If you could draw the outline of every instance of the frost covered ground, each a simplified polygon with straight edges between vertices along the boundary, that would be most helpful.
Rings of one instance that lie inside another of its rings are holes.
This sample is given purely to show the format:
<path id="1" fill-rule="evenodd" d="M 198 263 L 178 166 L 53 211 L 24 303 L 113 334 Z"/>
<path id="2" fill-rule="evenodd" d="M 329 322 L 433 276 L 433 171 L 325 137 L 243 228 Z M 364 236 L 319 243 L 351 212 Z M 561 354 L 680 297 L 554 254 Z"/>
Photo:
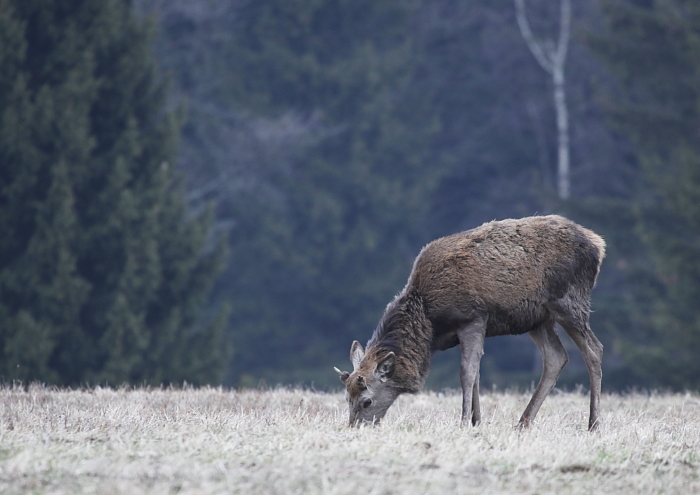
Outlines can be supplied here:
<path id="1" fill-rule="evenodd" d="M 514 428 L 530 394 L 487 393 L 482 396 L 482 425 L 477 428 L 459 428 L 460 395 L 427 393 L 399 398 L 379 428 L 347 429 L 344 396 L 299 390 L 231 391 L 214 388 L 175 390 L 145 389 L 126 390 L 98 389 L 71 391 L 34 386 L 0 389 L 0 493 L 109 493 L 374 494 L 462 493 L 466 494 L 661 493 L 700 493 L 700 397 L 696 395 L 604 395 L 602 402 L 602 425 L 596 433 L 586 432 L 588 397 L 577 393 L 554 393 L 546 400 L 532 429 L 521 431 Z"/>

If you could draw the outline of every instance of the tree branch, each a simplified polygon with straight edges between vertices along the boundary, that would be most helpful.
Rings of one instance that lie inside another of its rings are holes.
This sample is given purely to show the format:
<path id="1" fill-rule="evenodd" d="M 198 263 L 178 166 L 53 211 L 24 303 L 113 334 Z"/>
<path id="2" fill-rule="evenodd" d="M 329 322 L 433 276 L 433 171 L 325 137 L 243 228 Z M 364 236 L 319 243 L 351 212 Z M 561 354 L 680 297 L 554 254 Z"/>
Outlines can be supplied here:
<path id="1" fill-rule="evenodd" d="M 516 12 L 517 21 L 522 35 L 532 53 L 542 68 L 547 72 L 551 74 L 553 71 L 553 61 L 545 51 L 542 44 L 536 40 L 529 25 L 526 14 L 524 0 L 515 0 Z"/>
<path id="2" fill-rule="evenodd" d="M 561 0 L 560 32 L 556 50 L 556 57 L 555 64 L 559 65 L 563 68 L 565 61 L 570 37 L 571 17 L 571 7 L 570 0 Z"/>

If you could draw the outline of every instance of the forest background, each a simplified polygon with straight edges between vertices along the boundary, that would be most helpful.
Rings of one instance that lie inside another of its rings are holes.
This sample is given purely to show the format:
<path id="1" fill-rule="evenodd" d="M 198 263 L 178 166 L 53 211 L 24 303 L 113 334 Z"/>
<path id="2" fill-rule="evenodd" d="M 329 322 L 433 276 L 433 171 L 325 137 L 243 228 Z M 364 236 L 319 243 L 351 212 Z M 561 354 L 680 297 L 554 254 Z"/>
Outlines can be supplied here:
<path id="1" fill-rule="evenodd" d="M 347 368 L 350 342 L 367 340 L 387 304 L 404 285 L 417 252 L 430 240 L 495 219 L 553 213 L 563 214 L 603 235 L 609 250 L 593 298 L 592 327 L 605 346 L 604 385 L 607 389 L 644 388 L 700 389 L 700 128 L 700 6 L 689 0 L 610 0 L 573 2 L 564 84 L 569 126 L 570 194 L 564 198 L 558 190 L 558 139 L 553 78 L 539 64 L 524 39 L 511 0 L 135 0 L 0 0 L 0 371 L 3 380 L 34 380 L 65 385 L 139 383 L 303 384 L 323 389 L 340 386 L 332 366 Z M 527 336 L 488 339 L 482 366 L 482 387 L 528 386 L 539 376 L 540 357 Z M 545 51 L 555 48 L 561 25 L 561 3 L 533 0 L 524 5 L 533 34 Z M 428 385 L 434 388 L 459 386 L 456 350 L 436 355 Z M 588 382 L 580 356 L 567 339 L 571 360 L 560 380 L 562 387 Z"/>

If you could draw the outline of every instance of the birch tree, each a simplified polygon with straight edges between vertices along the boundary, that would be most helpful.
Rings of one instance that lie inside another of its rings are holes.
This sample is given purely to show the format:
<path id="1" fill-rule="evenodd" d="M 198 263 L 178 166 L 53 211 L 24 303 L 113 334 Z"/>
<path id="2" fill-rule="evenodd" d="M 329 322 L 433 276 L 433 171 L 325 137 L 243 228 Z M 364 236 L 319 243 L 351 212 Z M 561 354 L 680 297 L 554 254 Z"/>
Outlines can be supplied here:
<path id="1" fill-rule="evenodd" d="M 539 64 L 552 78 L 558 137 L 558 166 L 557 173 L 558 193 L 559 199 L 567 199 L 570 195 L 570 162 L 568 124 L 568 112 L 565 94 L 565 63 L 570 36 L 571 16 L 571 9 L 570 0 L 561 0 L 559 35 L 556 43 L 552 39 L 542 40 L 536 39 L 531 29 L 526 15 L 525 0 L 515 0 L 517 21 L 522 35 L 530 50 Z"/>

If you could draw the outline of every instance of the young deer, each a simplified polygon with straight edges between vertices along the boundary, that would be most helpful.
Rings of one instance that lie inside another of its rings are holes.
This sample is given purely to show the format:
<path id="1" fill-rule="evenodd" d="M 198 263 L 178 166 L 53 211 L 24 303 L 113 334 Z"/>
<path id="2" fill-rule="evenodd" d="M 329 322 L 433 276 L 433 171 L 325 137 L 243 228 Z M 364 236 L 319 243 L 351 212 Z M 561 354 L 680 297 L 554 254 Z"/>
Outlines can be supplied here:
<path id="1" fill-rule="evenodd" d="M 590 406 L 589 429 L 594 429 L 598 423 L 602 373 L 601 366 L 603 347 L 589 327 L 590 298 L 605 252 L 605 243 L 600 236 L 560 216 L 552 215 L 489 222 L 475 229 L 438 239 L 425 246 L 416 259 L 406 286 L 388 306 L 365 349 L 358 341 L 353 342 L 350 354 L 354 372 L 342 372 L 335 368 L 346 387 L 350 425 L 379 421 L 400 393 L 416 393 L 422 386 L 429 371 L 430 359 L 435 352 L 459 345 L 461 354 L 462 423 L 478 424 L 480 420 L 479 393 L 479 367 L 485 337 L 528 333 L 542 354 L 543 370 L 539 383 L 519 422 L 520 426 L 527 427 L 535 418 L 545 398 L 555 384 L 569 358 L 555 330 L 555 323 L 559 323 L 581 351 L 590 376 Z"/>

